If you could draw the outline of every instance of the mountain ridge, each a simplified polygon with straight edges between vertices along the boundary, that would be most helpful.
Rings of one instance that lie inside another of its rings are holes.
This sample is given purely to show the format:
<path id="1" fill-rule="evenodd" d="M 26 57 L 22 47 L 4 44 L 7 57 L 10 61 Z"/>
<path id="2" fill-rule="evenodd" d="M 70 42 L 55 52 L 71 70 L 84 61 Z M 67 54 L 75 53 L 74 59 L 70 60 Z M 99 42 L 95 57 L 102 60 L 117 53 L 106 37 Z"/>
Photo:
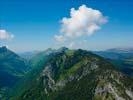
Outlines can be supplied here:
<path id="1" fill-rule="evenodd" d="M 36 78 L 34 78 L 34 83 L 30 83 L 30 87 L 29 87 L 20 94 L 17 98 L 17 100 L 26 100 L 24 99 L 31 100 L 35 100 L 33 99 L 42 100 L 44 99 L 49 100 L 56 100 L 60 98 L 60 100 L 79 100 L 84 99 L 84 100 L 88 99 L 93 100 L 99 100 L 98 98 L 102 98 L 100 100 L 101 100 L 106 97 L 106 100 L 120 99 L 127 100 L 131 100 L 133 96 L 129 95 L 132 91 L 133 85 L 131 84 L 133 81 L 132 79 L 118 71 L 119 70 L 115 69 L 111 63 L 107 61 L 103 58 L 92 53 L 81 49 L 75 50 L 64 49 L 58 52 L 54 52 L 49 60 L 44 64 L 40 72 L 41 73 L 38 73 Z"/>

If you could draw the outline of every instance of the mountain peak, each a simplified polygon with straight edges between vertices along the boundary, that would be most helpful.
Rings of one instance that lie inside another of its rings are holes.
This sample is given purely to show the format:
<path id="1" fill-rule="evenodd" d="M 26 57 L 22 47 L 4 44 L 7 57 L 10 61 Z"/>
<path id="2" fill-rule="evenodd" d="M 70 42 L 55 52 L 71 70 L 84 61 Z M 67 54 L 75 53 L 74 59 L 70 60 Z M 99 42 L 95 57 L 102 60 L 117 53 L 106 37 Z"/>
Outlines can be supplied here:
<path id="1" fill-rule="evenodd" d="M 7 46 L 0 46 L 0 48 L 7 48 Z"/>
<path id="2" fill-rule="evenodd" d="M 1 52 L 3 52 L 8 50 L 7 47 L 8 46 L 1 46 L 0 49 Z"/>
<path id="3" fill-rule="evenodd" d="M 65 51 L 69 49 L 66 47 L 62 47 L 57 50 L 61 51 Z"/>

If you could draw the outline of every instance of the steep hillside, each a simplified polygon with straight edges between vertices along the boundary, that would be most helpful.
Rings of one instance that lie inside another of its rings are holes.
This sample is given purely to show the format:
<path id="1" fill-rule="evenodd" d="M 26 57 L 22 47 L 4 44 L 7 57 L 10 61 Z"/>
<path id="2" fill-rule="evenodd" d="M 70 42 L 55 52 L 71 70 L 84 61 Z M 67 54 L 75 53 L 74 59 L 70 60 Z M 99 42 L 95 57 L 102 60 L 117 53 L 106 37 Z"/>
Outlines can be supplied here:
<path id="1" fill-rule="evenodd" d="M 41 65 L 44 61 L 45 57 L 55 51 L 50 48 L 44 51 L 39 52 L 33 56 L 30 60 L 30 64 L 34 67 L 37 67 L 39 63 Z"/>
<path id="2" fill-rule="evenodd" d="M 62 49 L 57 52 L 51 53 L 52 56 L 45 62 L 42 68 L 38 74 L 33 78 L 31 82 L 27 84 L 31 84 L 13 98 L 12 96 L 12 99 L 21 100 L 115 100 L 113 99 L 120 100 L 132 100 L 133 98 L 133 79 L 130 78 L 120 72 L 116 69 L 115 69 L 113 65 L 101 57 L 94 54 L 90 52 L 82 50 L 74 50 Z"/>
<path id="3" fill-rule="evenodd" d="M 25 60 L 21 58 L 16 54 L 5 47 L 0 47 L 0 99 L 5 92 L 6 94 L 7 89 L 13 87 L 18 80 L 23 77 L 28 70 L 30 70 L 30 66 L 28 64 Z"/>

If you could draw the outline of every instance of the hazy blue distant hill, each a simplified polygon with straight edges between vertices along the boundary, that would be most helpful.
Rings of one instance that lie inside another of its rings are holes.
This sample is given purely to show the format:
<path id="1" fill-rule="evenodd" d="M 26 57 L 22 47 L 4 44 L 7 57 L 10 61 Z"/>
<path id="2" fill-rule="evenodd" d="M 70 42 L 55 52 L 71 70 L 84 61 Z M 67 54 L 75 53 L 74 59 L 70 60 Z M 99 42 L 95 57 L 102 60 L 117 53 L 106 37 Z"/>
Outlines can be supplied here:
<path id="1" fill-rule="evenodd" d="M 109 52 L 122 53 L 133 53 L 133 48 L 113 48 L 111 49 L 105 50 Z"/>
<path id="2" fill-rule="evenodd" d="M 133 76 L 133 49 L 131 48 L 127 49 L 129 48 L 124 49 L 114 48 L 116 49 L 111 49 L 103 51 L 98 51 L 94 52 L 94 53 L 103 57 L 107 59 L 113 63 L 118 68 L 123 72 L 131 76 Z"/>
<path id="3" fill-rule="evenodd" d="M 120 49 L 116 48 L 114 49 L 110 49 L 103 51 L 97 51 L 93 52 L 105 58 L 112 59 L 121 60 L 128 59 L 133 57 L 133 49 L 129 48 L 131 49 L 126 48 L 128 49 Z"/>
<path id="4" fill-rule="evenodd" d="M 27 60 L 29 60 L 41 51 L 30 51 L 28 52 L 24 52 L 18 53 L 19 56 Z"/>

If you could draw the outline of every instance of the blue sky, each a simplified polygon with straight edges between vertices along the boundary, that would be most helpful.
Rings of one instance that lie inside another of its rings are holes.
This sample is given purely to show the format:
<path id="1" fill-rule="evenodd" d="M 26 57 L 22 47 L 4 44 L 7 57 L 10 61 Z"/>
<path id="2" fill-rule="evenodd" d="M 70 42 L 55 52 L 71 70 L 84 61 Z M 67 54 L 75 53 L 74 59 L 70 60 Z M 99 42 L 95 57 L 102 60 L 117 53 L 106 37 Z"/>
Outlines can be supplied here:
<path id="1" fill-rule="evenodd" d="M 132 47 L 133 41 L 133 1 L 131 0 L 0 0 L 0 29 L 3 29 L 10 33 L 14 35 L 14 38 L 11 40 L 0 40 L 0 45 L 8 45 L 12 50 L 17 51 L 24 51 L 39 50 L 43 50 L 50 47 L 57 47 L 58 43 L 55 43 L 54 36 L 59 33 L 59 32 L 61 25 L 60 21 L 61 21 L 63 17 L 70 17 L 70 9 L 73 8 L 77 9 L 83 4 L 90 8 L 96 9 L 100 11 L 103 15 L 108 17 L 108 22 L 104 25 L 102 25 L 101 29 L 95 32 L 96 33 L 90 36 L 86 36 L 85 39 L 88 42 L 82 47 L 81 45 L 81 49 L 82 48 L 93 50 L 101 50 L 110 48 L 121 47 Z M 82 38 L 75 40 L 81 42 Z"/>

